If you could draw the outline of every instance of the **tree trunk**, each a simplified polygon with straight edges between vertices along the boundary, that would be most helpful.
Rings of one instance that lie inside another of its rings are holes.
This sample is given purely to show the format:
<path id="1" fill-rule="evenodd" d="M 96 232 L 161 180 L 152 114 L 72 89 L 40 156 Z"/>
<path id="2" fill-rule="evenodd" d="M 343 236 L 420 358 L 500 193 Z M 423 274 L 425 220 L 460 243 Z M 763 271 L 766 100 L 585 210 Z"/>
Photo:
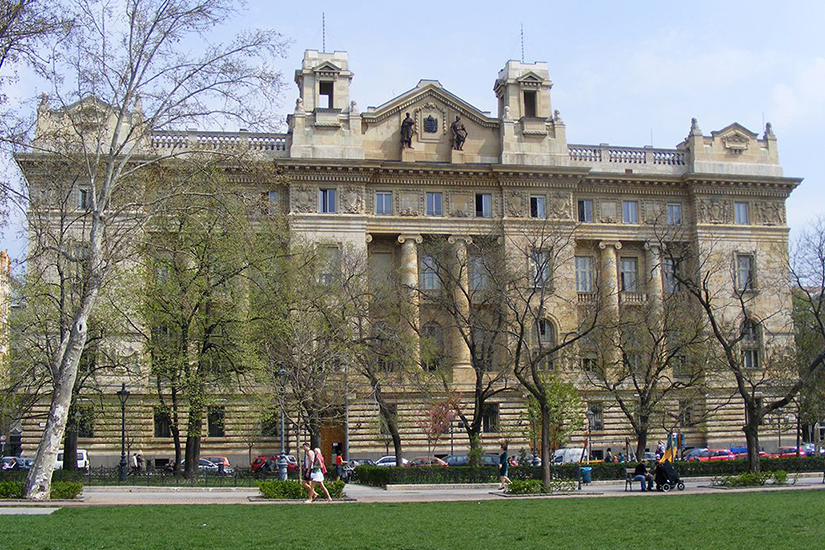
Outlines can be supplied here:
<path id="1" fill-rule="evenodd" d="M 637 439 L 636 457 L 637 461 L 642 462 L 644 459 L 644 454 L 647 447 L 648 433 L 648 428 L 646 420 L 640 420 L 639 424 L 639 428 L 636 433 Z"/>
<path id="2" fill-rule="evenodd" d="M 198 407 L 192 407 L 189 412 L 189 416 L 187 430 L 187 436 L 185 446 L 185 464 L 184 477 L 190 479 L 198 475 L 199 469 L 200 442 L 202 426 L 202 410 Z"/>
<path id="3" fill-rule="evenodd" d="M 86 338 L 87 327 L 86 321 L 94 301 L 95 292 L 90 298 L 86 308 L 80 308 L 65 346 L 61 348 L 55 361 L 57 373 L 48 416 L 34 462 L 27 475 L 24 490 L 24 498 L 35 500 L 47 500 L 50 495 L 52 476 L 58 451 L 63 439 L 77 374 L 77 368 Z"/>
<path id="4" fill-rule="evenodd" d="M 540 403 L 541 439 L 541 459 L 542 481 L 546 491 L 550 491 L 551 475 L 551 467 L 552 457 L 550 451 L 550 410 L 546 403 Z"/>
<path id="5" fill-rule="evenodd" d="M 309 421 L 308 428 L 310 436 L 310 446 L 313 451 L 316 448 L 320 448 L 321 442 L 321 424 L 317 414 L 313 412 L 309 416 Z"/>
<path id="6" fill-rule="evenodd" d="M 396 464 L 400 466 L 403 462 L 403 454 L 402 441 L 398 427 L 397 418 L 395 418 L 383 397 L 380 381 L 374 376 L 369 379 L 373 390 L 374 397 L 379 407 L 379 412 L 389 432 L 393 442 L 394 451 L 396 459 Z"/>
<path id="7" fill-rule="evenodd" d="M 175 453 L 173 472 L 177 474 L 180 470 L 180 466 L 182 458 L 182 450 L 180 430 L 180 425 L 177 390 L 173 387 L 171 391 L 172 413 L 170 416 L 171 424 L 171 431 L 173 438 Z"/>
<path id="8" fill-rule="evenodd" d="M 70 407 L 64 439 L 63 450 L 63 469 L 67 471 L 77 471 L 77 423 L 75 417 L 74 407 Z"/>
<path id="9" fill-rule="evenodd" d="M 760 472 L 759 441 L 758 431 L 759 429 L 759 416 L 748 407 L 749 411 L 747 423 L 744 428 L 746 438 L 748 466 L 749 472 Z"/>

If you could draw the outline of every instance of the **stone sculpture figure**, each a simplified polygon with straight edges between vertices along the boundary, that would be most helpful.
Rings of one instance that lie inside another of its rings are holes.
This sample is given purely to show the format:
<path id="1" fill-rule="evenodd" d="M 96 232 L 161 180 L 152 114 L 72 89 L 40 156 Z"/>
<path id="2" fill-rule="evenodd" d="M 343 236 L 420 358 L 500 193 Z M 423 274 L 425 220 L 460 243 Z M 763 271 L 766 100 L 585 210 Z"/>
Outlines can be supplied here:
<path id="1" fill-rule="evenodd" d="M 455 121 L 451 124 L 452 140 L 453 150 L 463 150 L 463 145 L 466 140 L 468 133 L 462 122 L 460 121 L 460 117 L 456 115 Z"/>
<path id="2" fill-rule="evenodd" d="M 414 121 L 408 112 L 405 118 L 401 124 L 401 148 L 412 148 L 412 140 Z"/>

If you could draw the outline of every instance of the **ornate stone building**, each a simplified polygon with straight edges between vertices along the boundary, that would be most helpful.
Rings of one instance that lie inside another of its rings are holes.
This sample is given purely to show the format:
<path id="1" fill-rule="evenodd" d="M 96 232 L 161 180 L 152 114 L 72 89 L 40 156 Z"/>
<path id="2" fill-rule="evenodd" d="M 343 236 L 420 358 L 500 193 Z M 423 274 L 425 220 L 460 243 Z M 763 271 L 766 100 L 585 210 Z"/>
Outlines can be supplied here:
<path id="1" fill-rule="evenodd" d="M 379 106 L 361 110 L 349 92 L 353 77 L 346 52 L 307 51 L 294 79 L 300 92 L 285 134 L 197 132 L 156 132 L 145 146 L 149 154 L 180 148 L 248 147 L 258 158 L 279 165 L 286 183 L 266 187 L 271 209 L 286 214 L 292 233 L 366 252 L 372 260 L 397 267 L 408 286 L 423 284 L 428 268 L 422 261 L 421 246 L 429 237 L 446 237 L 458 248 L 474 237 L 516 234 L 549 220 L 568 222 L 575 229 L 576 259 L 554 267 L 567 286 L 556 291 L 567 300 L 546 315 L 555 334 L 564 334 L 577 324 L 577 306 L 592 300 L 592 279 L 599 275 L 604 295 L 617 309 L 656 300 L 668 283 L 657 244 L 656 227 L 673 226 L 700 250 L 712 241 L 748 263 L 746 268 L 757 274 L 775 270 L 766 251 L 772 246 L 787 250 L 786 199 L 801 179 L 784 177 L 774 135 L 768 123 L 761 136 L 735 123 L 705 136 L 694 118 L 686 138 L 673 149 L 567 143 L 565 122 L 553 104 L 548 64 L 508 61 L 492 82 L 498 106 L 495 116 L 476 108 L 432 80 L 422 80 L 413 88 Z M 725 402 L 731 388 L 719 387 L 704 395 L 705 408 L 716 411 L 700 424 L 683 427 L 687 446 L 728 446 L 742 442 L 743 408 L 734 401 Z M 572 376 L 597 416 L 592 427 L 593 451 L 622 447 L 630 433 L 626 419 L 606 395 L 589 386 L 571 367 Z M 524 393 L 515 386 L 493 398 L 482 439 L 491 450 L 503 436 L 516 441 L 513 448 L 527 446 L 523 434 Z M 351 456 L 377 456 L 391 448 L 379 433 L 376 404 L 365 391 L 349 402 L 348 442 Z M 230 397 L 225 408 L 225 434 L 204 437 L 203 454 L 227 454 L 244 463 L 248 448 L 234 426 L 244 425 L 244 405 Z M 426 443 L 415 420 L 421 415 L 421 400 L 413 393 L 399 392 L 388 396 L 396 405 L 407 455 L 426 454 Z M 170 439 L 157 435 L 148 398 L 142 412 L 131 414 L 138 445 L 152 458 L 171 454 Z M 452 334 L 443 335 L 453 357 L 453 383 L 458 390 L 468 389 L 468 349 Z M 457 427 L 436 446 L 437 455 L 466 450 L 466 438 Z M 80 438 L 79 447 L 114 458 L 116 451 L 108 441 Z M 772 296 L 758 307 L 769 312 L 789 305 L 789 295 Z M 35 447 L 37 427 L 28 423 L 23 443 L 28 453 Z M 255 443 L 254 454 L 272 450 L 277 444 L 272 440 Z M 99 413 L 97 422 L 113 424 L 108 414 Z M 332 430 L 330 438 L 343 439 L 343 430 Z M 584 435 L 584 426 L 573 442 L 578 445 Z M 456 144 L 454 127 L 465 139 Z M 663 433 L 654 429 L 653 441 Z"/>

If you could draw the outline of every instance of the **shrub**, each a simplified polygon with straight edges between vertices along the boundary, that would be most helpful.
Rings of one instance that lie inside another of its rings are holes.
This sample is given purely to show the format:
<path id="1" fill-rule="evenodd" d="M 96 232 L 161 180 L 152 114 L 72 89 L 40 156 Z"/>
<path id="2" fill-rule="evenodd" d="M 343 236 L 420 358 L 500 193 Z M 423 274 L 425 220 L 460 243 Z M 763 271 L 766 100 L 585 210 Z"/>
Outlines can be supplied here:
<path id="1" fill-rule="evenodd" d="M 57 481 L 52 483 L 50 499 L 66 500 L 75 499 L 82 491 L 83 487 L 81 483 L 77 482 L 67 482 Z M 2 481 L 0 484 L 0 499 L 23 499 L 24 481 Z"/>
<path id="2" fill-rule="evenodd" d="M 528 480 L 512 480 L 510 484 L 506 487 L 506 492 L 510 494 L 536 494 L 545 492 L 544 486 L 541 480 L 536 480 L 530 479 Z"/>
<path id="3" fill-rule="evenodd" d="M 287 500 L 304 499 L 307 497 L 307 493 L 299 481 L 291 480 L 285 481 L 265 481 L 259 483 L 259 489 L 262 496 L 267 499 Z M 344 490 L 345 485 L 343 481 L 336 481 L 332 482 L 324 482 L 332 498 L 341 498 L 345 497 Z M 318 490 L 323 497 L 322 489 L 318 489 Z"/>
<path id="4" fill-rule="evenodd" d="M 783 470 L 779 470 L 774 472 L 773 471 L 774 483 L 778 485 L 782 485 L 786 484 L 788 476 L 787 472 Z"/>

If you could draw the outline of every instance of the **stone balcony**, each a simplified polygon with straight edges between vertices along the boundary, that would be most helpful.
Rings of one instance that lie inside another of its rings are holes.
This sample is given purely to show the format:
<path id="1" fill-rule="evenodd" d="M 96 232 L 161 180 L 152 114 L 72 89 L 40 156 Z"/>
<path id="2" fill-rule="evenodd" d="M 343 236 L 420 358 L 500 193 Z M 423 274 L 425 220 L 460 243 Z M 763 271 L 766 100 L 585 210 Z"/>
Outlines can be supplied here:
<path id="1" fill-rule="evenodd" d="M 189 131 L 165 131 L 153 132 L 150 137 L 150 147 L 153 152 L 166 155 L 191 152 L 238 152 L 247 151 L 266 157 L 287 157 L 287 135 L 278 133 L 258 133 L 243 131 L 234 132 L 200 131 Z"/>
<path id="2" fill-rule="evenodd" d="M 639 148 L 611 146 L 607 144 L 593 145 L 576 145 L 570 144 L 568 148 L 568 153 L 571 164 L 575 166 L 584 166 L 591 167 L 595 172 L 640 173 L 650 173 L 672 175 L 682 175 L 688 170 L 688 152 L 680 149 L 658 149 L 648 146 Z"/>
<path id="3" fill-rule="evenodd" d="M 631 292 L 623 291 L 619 293 L 619 300 L 622 305 L 642 305 L 646 303 L 647 299 L 647 294 L 642 292 Z"/>

